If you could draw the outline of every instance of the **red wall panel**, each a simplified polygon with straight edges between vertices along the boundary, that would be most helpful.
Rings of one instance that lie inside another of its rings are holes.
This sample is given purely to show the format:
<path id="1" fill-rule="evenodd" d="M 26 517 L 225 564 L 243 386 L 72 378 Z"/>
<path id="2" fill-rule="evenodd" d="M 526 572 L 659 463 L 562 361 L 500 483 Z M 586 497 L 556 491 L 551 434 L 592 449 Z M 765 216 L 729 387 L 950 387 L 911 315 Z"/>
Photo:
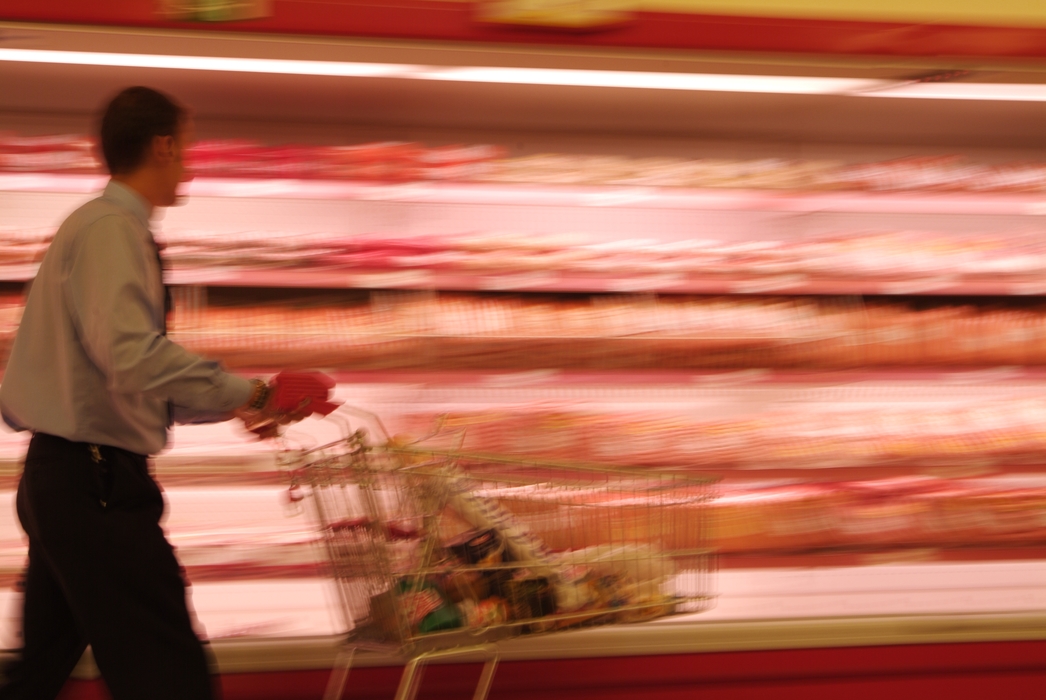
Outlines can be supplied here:
<path id="1" fill-rule="evenodd" d="M 274 14 L 268 18 L 223 24 L 168 22 L 156 15 L 154 0 L 110 0 L 95 3 L 78 0 L 5 0 L 0 19 L 61 23 L 346 36 L 499 43 L 562 44 L 606 47 L 796 52 L 872 55 L 1019 57 L 1046 57 L 1046 29 L 1027 27 L 985 27 L 766 18 L 639 12 L 631 23 L 602 30 L 572 32 L 514 27 L 497 27 L 476 22 L 469 3 L 426 0 L 402 0 L 392 3 L 357 0 L 273 0 Z"/>

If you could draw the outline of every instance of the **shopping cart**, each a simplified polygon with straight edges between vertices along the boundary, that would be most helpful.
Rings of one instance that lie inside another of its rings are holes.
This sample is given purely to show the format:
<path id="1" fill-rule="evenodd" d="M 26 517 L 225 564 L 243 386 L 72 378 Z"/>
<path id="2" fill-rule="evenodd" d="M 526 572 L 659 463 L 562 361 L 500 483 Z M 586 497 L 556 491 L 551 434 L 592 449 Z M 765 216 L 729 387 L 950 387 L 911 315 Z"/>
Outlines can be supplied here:
<path id="1" fill-rule="evenodd" d="M 281 456 L 297 500 L 307 498 L 316 516 L 347 633 L 325 692 L 325 700 L 340 699 L 357 649 L 371 649 L 400 654 L 406 664 L 395 699 L 412 700 L 417 693 L 421 665 L 435 658 L 468 654 L 486 661 L 473 700 L 485 700 L 497 668 L 499 641 L 521 634 L 546 634 L 585 626 L 638 622 L 671 615 L 698 612 L 712 605 L 714 556 L 707 550 L 706 504 L 711 496 L 712 480 L 681 473 L 553 462 L 425 447 L 432 439 L 410 444 L 388 438 L 377 417 L 360 413 L 364 420 L 350 419 L 351 409 L 343 408 L 333 416 L 345 420 L 345 439 L 318 448 L 284 452 Z"/>

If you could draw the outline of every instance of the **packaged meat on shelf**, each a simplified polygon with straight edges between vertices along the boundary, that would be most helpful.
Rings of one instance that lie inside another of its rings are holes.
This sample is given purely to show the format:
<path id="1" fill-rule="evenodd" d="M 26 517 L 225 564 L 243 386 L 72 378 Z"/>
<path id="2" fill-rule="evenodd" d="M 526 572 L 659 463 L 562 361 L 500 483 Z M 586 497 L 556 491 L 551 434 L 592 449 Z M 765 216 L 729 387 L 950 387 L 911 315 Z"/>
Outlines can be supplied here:
<path id="1" fill-rule="evenodd" d="M 190 167 L 198 175 L 226 177 L 365 179 L 399 181 L 425 179 L 470 179 L 483 175 L 491 163 L 503 156 L 504 150 L 496 146 L 477 145 L 426 147 L 415 143 L 391 142 L 328 146 L 289 145 L 267 146 L 249 140 L 204 140 L 192 145 L 189 156 Z M 103 171 L 94 139 L 88 136 L 70 135 L 34 136 L 0 135 L 0 171 L 21 172 L 93 173 Z"/>
<path id="2" fill-rule="evenodd" d="M 1046 245 L 1038 233 L 990 233 L 961 235 L 928 231 L 862 231 L 788 240 L 727 241 L 708 239 L 662 242 L 650 240 L 601 241 L 595 236 L 534 235 L 499 232 L 435 236 L 362 235 L 357 237 L 246 232 L 235 236 L 202 232 L 170 232 L 164 258 L 175 267 L 297 267 L 370 271 L 410 269 L 478 274 L 544 272 L 591 276 L 595 284 L 603 278 L 628 280 L 628 275 L 673 273 L 698 276 L 719 275 L 756 279 L 765 275 L 802 274 L 813 280 L 855 276 L 872 280 L 903 281 L 945 274 L 955 278 L 1029 280 L 1046 272 Z"/>
<path id="3" fill-rule="evenodd" d="M 960 234 L 928 231 L 859 231 L 787 240 L 726 241 L 691 239 L 680 241 L 599 240 L 600 235 L 518 234 L 504 232 L 399 236 L 384 234 L 350 236 L 306 235 L 171 233 L 165 254 L 173 281 L 199 279 L 201 284 L 229 286 L 403 287 L 415 289 L 576 292 L 646 291 L 669 293 L 694 293 L 889 294 L 1026 294 L 1045 289 L 1046 247 L 1038 233 L 1014 232 Z"/>
<path id="4" fill-rule="evenodd" d="M 373 294 L 369 303 L 357 303 L 321 296 L 300 304 L 196 305 L 177 303 L 170 324 L 172 336 L 193 350 L 235 368 L 319 367 L 334 370 L 704 369 L 709 368 L 853 369 L 875 367 L 933 367 L 1040 366 L 1046 364 L 1046 309 L 1032 302 L 996 303 L 980 306 L 950 302 L 927 306 L 905 302 L 799 297 L 706 297 L 610 295 L 579 299 L 553 296 L 397 294 Z M 0 355 L 5 354 L 14 335 L 23 304 L 21 294 L 9 293 L 0 298 Z"/>
<path id="5" fill-rule="evenodd" d="M 11 134 L 0 133 L 0 172 L 53 172 L 92 173 L 101 171 L 101 163 L 97 156 L 95 140 L 91 137 L 78 135 L 20 136 Z"/>
<path id="6" fill-rule="evenodd" d="M 23 295 L 16 293 L 0 293 L 0 360 L 5 361 L 14 340 L 14 336 L 21 318 L 24 301 Z"/>
<path id="7" fill-rule="evenodd" d="M 11 228 L 3 225 L 0 229 L 0 275 L 14 268 L 22 269 L 38 263 L 42 258 L 54 234 L 54 229 Z M 26 275 L 25 279 L 31 279 L 35 272 Z M 8 276 L 17 279 L 21 278 L 9 274 Z"/>
<path id="8" fill-rule="evenodd" d="M 757 485 L 753 486 L 723 485 L 709 504 L 710 541 L 723 553 L 790 552 L 832 549 L 870 549 L 892 547 L 958 547 L 1046 543 L 1046 481 L 1040 476 L 1015 480 L 988 479 L 960 480 L 920 478 L 814 484 Z M 594 498 L 586 502 L 592 522 L 613 522 L 627 530 L 634 510 L 648 508 L 649 504 L 633 502 L 604 502 Z M 540 512 L 541 495 L 516 492 L 502 498 L 508 510 Z M 554 547 L 559 538 L 554 512 L 544 520 L 536 518 L 531 521 L 535 534 Z M 676 506 L 661 503 L 660 516 L 668 523 L 686 521 L 687 505 Z M 673 546 L 686 547 L 695 543 L 675 542 Z M 633 531 L 628 537 L 641 537 Z"/>
<path id="9" fill-rule="evenodd" d="M 690 239 L 679 241 L 631 240 L 599 240 L 593 235 L 482 233 L 435 235 L 366 234 L 349 236 L 317 233 L 221 232 L 170 230 L 163 233 L 169 283 L 204 284 L 227 286 L 399 287 L 474 290 L 510 289 L 561 292 L 658 291 L 674 293 L 708 293 L 879 294 L 929 293 L 1024 294 L 1045 288 L 1046 248 L 1041 235 L 1026 232 L 965 234 L 924 231 L 863 231 L 786 239 L 736 240 Z M 0 228 L 0 279 L 30 280 L 53 232 L 41 229 Z"/>
<path id="10" fill-rule="evenodd" d="M 418 294 L 377 296 L 366 305 L 318 305 L 308 308 L 285 305 L 212 307 L 178 310 L 171 325 L 175 336 L 195 350 L 239 367 L 310 366 L 344 369 L 524 369 L 561 368 L 594 369 L 651 368 L 842 368 L 939 365 L 946 366 L 1040 365 L 1046 363 L 1046 310 L 1034 305 L 981 307 L 954 303 L 922 308 L 902 302 L 870 302 L 817 298 L 702 298 L 611 295 L 577 300 L 558 297 Z"/>
<path id="11" fill-rule="evenodd" d="M 1025 548 L 1046 545 L 1046 475 L 1038 470 L 1046 440 L 1046 406 L 1036 386 L 976 384 L 885 382 L 854 392 L 841 378 L 836 386 L 807 387 L 648 387 L 608 390 L 599 385 L 526 389 L 518 384 L 480 388 L 376 384 L 339 385 L 335 397 L 377 411 L 388 428 L 403 436 L 430 436 L 438 423 L 448 436 L 464 429 L 464 451 L 519 455 L 520 459 L 587 461 L 633 467 L 690 469 L 722 476 L 708 503 L 708 540 L 719 552 L 742 555 L 823 552 L 873 552 L 901 548 L 967 549 L 1006 546 Z M 312 522 L 294 516 L 287 475 L 281 472 L 274 445 L 253 441 L 234 422 L 205 426 L 175 426 L 170 448 L 155 459 L 155 470 L 170 503 L 166 525 L 192 580 L 212 580 L 316 575 L 322 562 Z M 24 563 L 24 542 L 13 513 L 13 493 L 26 435 L 0 432 L 0 456 L 7 460 L 1 490 L 7 499 L 0 515 L 0 578 L 15 579 Z M 493 494 L 507 510 L 526 513 L 537 535 L 556 547 L 556 520 L 537 488 Z M 650 508 L 645 502 L 600 499 L 577 493 L 595 523 L 612 520 L 627 529 L 632 510 Z M 338 424 L 310 419 L 288 430 L 289 445 L 324 445 L 339 433 Z M 668 520 L 688 518 L 687 505 L 658 502 Z M 515 402 L 517 395 L 560 394 L 559 404 Z M 889 475 L 872 475 L 883 464 L 899 467 Z M 861 468 L 841 477 L 840 464 Z M 1025 463 L 1025 471 L 993 467 Z"/>
<path id="12" fill-rule="evenodd" d="M 481 177 L 504 152 L 501 148 L 486 145 L 427 147 L 415 143 L 391 142 L 336 146 L 266 146 L 246 141 L 205 141 L 195 145 L 190 154 L 191 168 L 200 175 L 226 177 L 322 178 L 391 181 L 470 179 Z"/>
<path id="13" fill-rule="evenodd" d="M 663 308 L 625 299 L 609 299 L 597 304 L 570 302 L 554 299 L 475 297 L 423 297 L 402 299 L 383 295 L 367 306 L 302 309 L 275 306 L 257 308 L 213 307 L 175 317 L 174 335 L 197 351 L 219 357 L 232 366 L 267 366 L 275 363 L 363 369 L 546 366 L 609 367 L 666 363 L 675 354 L 685 363 L 688 353 L 767 346 L 795 340 L 781 335 L 778 328 L 787 328 L 801 339 L 817 332 L 801 310 L 783 306 L 747 309 L 731 304 L 667 304 Z M 792 315 L 794 323 L 783 322 Z"/>
<path id="14" fill-rule="evenodd" d="M 670 467 L 728 473 L 732 470 L 806 469 L 811 479 L 819 468 L 897 466 L 915 470 L 954 467 L 985 469 L 1006 465 L 1046 466 L 1046 400 L 1034 397 L 1034 389 L 1026 388 L 1023 396 L 1007 399 L 974 399 L 931 402 L 933 391 L 924 387 L 910 391 L 925 393 L 926 403 L 806 402 L 793 399 L 724 417 L 725 406 L 702 416 L 684 405 L 611 410 L 580 402 L 552 408 L 545 403 L 436 410 L 407 410 L 395 417 L 395 428 L 408 434 L 425 434 L 434 424 L 462 435 L 464 449 L 480 452 L 523 454 L 554 460 L 606 462 L 632 466 Z"/>
<path id="15" fill-rule="evenodd" d="M 725 555 L 782 555 L 842 553 L 871 554 L 892 551 L 917 550 L 926 555 L 968 552 L 974 557 L 994 547 L 1010 547 L 1012 554 L 1046 545 L 1046 480 L 1040 475 L 955 479 L 921 477 L 815 483 L 721 483 L 706 503 L 704 543 Z M 314 576 L 323 571 L 325 559 L 314 524 L 287 506 L 286 484 L 195 486 L 169 483 L 160 475 L 169 507 L 165 526 L 191 581 L 206 581 Z M 688 523 L 691 505 L 658 499 L 656 512 L 643 499 L 607 500 L 579 491 L 574 497 L 590 525 L 571 532 L 574 545 L 598 546 L 601 525 L 612 522 L 628 540 L 642 541 L 637 512 L 670 523 Z M 534 534 L 555 551 L 565 544 L 556 510 L 543 501 L 542 489 L 516 489 L 485 494 L 508 511 L 524 517 Z M 27 550 L 13 513 L 13 491 L 2 494 L 7 512 L 0 520 L 0 581 L 9 584 L 22 575 Z M 677 539 L 669 542 L 673 548 L 694 548 L 682 535 L 693 530 L 679 527 Z"/>
<path id="16" fill-rule="evenodd" d="M 912 157 L 870 162 L 768 158 L 731 159 L 715 158 L 641 158 L 602 154 L 542 154 L 512 157 L 504 147 L 488 145 L 458 145 L 430 146 L 409 142 L 384 142 L 335 145 L 269 145 L 241 140 L 205 140 L 194 145 L 189 158 L 194 171 L 200 175 L 224 177 L 359 179 L 397 181 L 446 180 L 559 184 L 584 184 L 698 188 L 841 189 L 884 191 L 939 191 L 1040 192 L 1046 190 L 1046 164 L 1033 162 L 981 163 L 955 155 Z M 98 172 L 100 168 L 92 138 L 79 135 L 26 136 L 0 135 L 0 172 Z"/>

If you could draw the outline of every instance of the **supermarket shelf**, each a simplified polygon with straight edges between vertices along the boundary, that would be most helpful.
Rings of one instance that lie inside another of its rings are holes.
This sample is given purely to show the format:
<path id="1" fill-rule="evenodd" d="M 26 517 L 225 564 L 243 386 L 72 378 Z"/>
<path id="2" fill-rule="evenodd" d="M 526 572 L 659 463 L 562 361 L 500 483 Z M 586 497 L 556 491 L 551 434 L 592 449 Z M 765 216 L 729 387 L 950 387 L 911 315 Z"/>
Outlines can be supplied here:
<path id="1" fill-rule="evenodd" d="M 800 274 L 753 276 L 669 273 L 627 276 L 569 273 L 552 270 L 496 273 L 443 272 L 423 269 L 395 269 L 365 270 L 319 266 L 298 268 L 209 267 L 171 269 L 165 274 L 168 284 L 188 286 L 353 289 L 391 289 L 457 291 L 507 291 L 561 293 L 651 293 L 705 295 L 873 295 L 900 296 L 1046 296 L 1046 280 L 1041 276 L 1026 276 L 1003 279 L 972 279 L 959 276 L 933 276 L 893 279 L 848 277 L 826 278 Z M 27 282 L 36 275 L 37 265 L 24 264 L 0 267 L 0 282 Z"/>
<path id="2" fill-rule="evenodd" d="M 800 568 L 722 572 L 718 604 L 712 611 L 629 626 L 609 626 L 542 636 L 522 637 L 500 644 L 504 660 L 600 657 L 848 646 L 1046 639 L 1046 621 L 1041 610 L 1042 562 L 1000 562 L 988 563 L 885 564 L 879 567 L 843 567 L 808 570 Z M 334 638 L 324 639 L 321 629 L 313 629 L 309 638 L 231 639 L 222 634 L 229 625 L 220 613 L 224 606 L 241 612 L 235 623 L 260 625 L 287 617 L 279 595 L 286 596 L 306 615 L 325 604 L 324 580 L 242 583 L 236 600 L 230 598 L 234 590 L 211 584 L 194 585 L 194 601 L 201 619 L 217 643 L 239 651 L 224 657 L 216 646 L 222 672 L 330 667 Z M 368 654 L 360 659 L 360 666 L 396 664 L 392 656 Z M 262 653 L 266 645 L 286 648 L 281 658 Z M 293 654 L 294 646 L 311 647 L 309 654 Z"/>
<path id="3" fill-rule="evenodd" d="M 943 397 L 951 396 L 947 389 L 971 386 L 1008 388 L 1014 385 L 1046 384 L 1046 366 L 944 367 L 924 366 L 879 369 L 795 370 L 779 369 L 681 370 L 595 370 L 553 369 L 513 370 L 415 370 L 380 369 L 355 371 L 329 368 L 325 372 L 341 385 L 406 385 L 431 388 L 477 388 L 486 390 L 572 387 L 614 390 L 618 388 L 645 390 L 649 399 L 676 398 L 680 390 L 692 393 L 707 389 L 785 386 L 789 388 L 811 388 L 853 385 L 882 384 L 905 391 L 906 395 L 931 390 Z M 251 364 L 236 367 L 236 373 L 247 376 L 270 376 L 283 369 Z M 671 395 L 665 396 L 666 389 L 672 389 Z"/>
<path id="4" fill-rule="evenodd" d="M 869 481 L 902 477 L 930 477 L 944 479 L 962 479 L 988 477 L 1046 474 L 1046 458 L 1039 463 L 1016 464 L 986 461 L 946 464 L 896 464 L 814 465 L 803 467 L 777 467 L 760 465 L 755 468 L 708 464 L 697 467 L 682 467 L 696 474 L 707 475 L 729 483 L 757 485 L 769 482 L 800 482 L 810 484 Z M 203 488 L 286 487 L 288 476 L 271 463 L 265 469 L 245 459 L 235 464 L 231 459 L 218 466 L 210 466 L 212 462 L 202 461 L 190 469 L 181 469 L 162 460 L 153 468 L 156 479 L 166 488 Z M 17 488 L 22 470 L 21 458 L 0 460 L 0 492 L 12 492 Z"/>
<path id="5" fill-rule="evenodd" d="M 696 619 L 674 624 L 649 623 L 641 626 L 615 626 L 549 636 L 523 637 L 499 645 L 502 661 L 601 658 L 737 651 L 755 651 L 844 647 L 1042 640 L 1044 622 L 1041 615 L 928 615 L 872 618 L 851 618 L 753 622 L 702 622 Z M 331 668 L 338 649 L 338 637 L 315 636 L 276 638 L 225 638 L 212 641 L 212 648 L 223 677 L 229 674 Z M 403 661 L 387 653 L 360 651 L 354 661 L 354 668 L 397 666 Z M 94 679 L 100 676 L 89 651 L 72 676 L 78 679 Z M 465 662 L 477 659 L 464 657 Z"/>
<path id="6" fill-rule="evenodd" d="M 1046 367 L 1001 366 L 959 368 L 931 367 L 887 369 L 793 370 L 748 369 L 719 371 L 637 370 L 615 370 L 592 371 L 545 369 L 526 371 L 417 371 L 407 370 L 335 371 L 327 372 L 340 384 L 394 384 L 488 388 L 553 387 L 569 386 L 603 388 L 618 386 L 650 390 L 652 396 L 661 396 L 662 387 L 687 388 L 692 391 L 709 388 L 784 385 L 802 387 L 872 383 L 898 383 L 905 391 L 940 390 L 949 386 L 990 386 L 1046 382 Z M 271 369 L 251 367 L 240 370 L 243 374 L 260 375 L 271 373 Z"/>
<path id="7" fill-rule="evenodd" d="M 684 468 L 695 474 L 710 476 L 734 484 L 758 484 L 773 481 L 800 482 L 810 484 L 864 481 L 919 476 L 947 479 L 960 479 L 1014 475 L 1046 475 L 1046 458 L 1040 464 L 1014 464 L 985 462 L 945 464 L 837 465 L 833 466 L 785 467 L 760 466 L 756 468 L 708 465 Z M 157 465 L 154 472 L 158 482 L 166 488 L 230 488 L 260 486 L 286 487 L 287 475 L 272 466 L 267 470 L 259 469 L 245 460 L 242 464 L 227 464 L 210 469 L 201 467 L 194 470 L 180 470 L 164 464 Z M 0 460 L 0 492 L 12 492 L 17 488 L 22 470 L 21 459 Z"/>
<path id="8" fill-rule="evenodd" d="M 96 193 L 105 187 L 108 177 L 100 174 L 61 174 L 32 172 L 30 173 L 0 173 L 0 191 L 82 194 Z"/>
<path id="9" fill-rule="evenodd" d="M 743 569 L 794 569 L 873 566 L 913 564 L 998 562 L 1011 561 L 1046 561 L 1046 545 L 1017 546 L 1001 544 L 990 546 L 975 546 L 952 548 L 928 547 L 901 547 L 885 549 L 867 549 L 863 550 L 806 552 L 726 553 L 718 555 L 718 565 L 721 570 Z"/>
<path id="10" fill-rule="evenodd" d="M 624 649 L 632 639 L 642 644 L 620 654 L 600 653 L 601 646 L 582 657 L 576 653 L 533 659 L 522 657 L 515 641 L 499 647 L 504 664 L 500 665 L 492 693 L 499 698 L 566 700 L 579 697 L 672 699 L 682 697 L 704 697 L 728 687 L 736 697 L 774 697 L 826 700 L 842 697 L 949 697 L 958 700 L 979 700 L 985 697 L 1034 697 L 1042 684 L 1041 659 L 1046 644 L 1025 632 L 1023 639 L 982 639 L 978 636 L 1016 634 L 1013 623 L 957 615 L 948 621 L 966 630 L 964 634 L 948 633 L 940 621 L 891 620 L 889 626 L 815 624 L 810 633 L 825 635 L 823 645 L 797 643 L 789 647 L 782 637 L 793 637 L 798 625 L 763 625 L 743 630 L 744 637 L 764 636 L 780 647 L 748 650 L 665 651 L 687 631 L 650 640 L 634 627 L 617 631 Z M 303 700 L 321 697 L 337 652 L 336 639 L 222 639 L 211 644 L 222 677 L 223 695 L 230 700 Z M 360 652 L 353 661 L 351 697 L 372 700 L 393 697 L 403 664 L 390 656 Z M 480 669 L 477 658 L 426 665 L 423 694 L 426 698 L 446 700 L 471 696 Z M 93 700 L 106 694 L 92 659 L 85 657 L 61 695 L 68 700 Z M 732 641 L 738 631 L 726 623 L 721 630 L 705 626 L 698 635 L 703 639 L 717 633 Z M 552 640 L 587 646 L 596 638 L 563 633 Z M 850 636 L 867 640 L 857 644 L 841 641 Z"/>
<path id="11" fill-rule="evenodd" d="M 955 700 L 979 700 L 985 697 L 1034 697 L 1044 680 L 1039 661 L 1046 644 L 1033 638 L 1027 641 L 981 641 L 972 636 L 952 642 L 920 642 L 914 629 L 906 642 L 881 641 L 869 635 L 866 645 L 828 644 L 850 648 L 782 647 L 777 650 L 719 652 L 666 652 L 641 647 L 624 656 L 593 656 L 586 658 L 519 659 L 503 655 L 492 693 L 497 698 L 567 700 L 580 697 L 668 699 L 682 697 L 711 697 L 702 691 L 729 688 L 737 697 L 827 700 L 842 697 L 949 697 Z M 212 645 L 222 677 L 223 695 L 230 700 L 305 700 L 322 696 L 336 652 L 336 639 L 219 639 Z M 359 653 L 353 666 L 350 697 L 373 700 L 393 697 L 401 670 L 391 657 Z M 456 661 L 426 666 L 423 697 L 442 700 L 471 697 L 481 664 Z M 92 700 L 107 696 L 91 660 L 86 658 L 61 696 L 69 700 Z M 746 636 L 761 633 L 781 644 L 777 625 L 745 630 Z M 833 641 L 843 630 L 818 625 L 815 632 L 827 633 Z M 570 642 L 585 643 L 590 639 L 569 635 Z M 955 618 L 956 625 L 985 623 Z M 634 627 L 619 633 L 624 637 L 633 637 Z M 890 686 L 890 694 L 882 692 L 883 684 Z"/>
<path id="12" fill-rule="evenodd" d="M 574 293 L 619 293 L 652 292 L 675 294 L 754 295 L 765 294 L 812 295 L 916 295 L 1023 296 L 1046 294 L 1046 279 L 1031 276 L 1007 279 L 969 279 L 958 276 L 931 276 L 906 279 L 890 279 L 843 277 L 828 279 L 799 274 L 752 276 L 668 273 L 630 276 L 586 275 L 545 271 L 470 274 L 419 269 L 359 270 L 317 267 L 294 269 L 208 268 L 172 270 L 168 278 L 170 284 L 253 287 L 346 288 L 367 289 L 411 289 L 457 291 L 520 291 Z"/>
<path id="13" fill-rule="evenodd" d="M 207 565 L 184 565 L 185 575 L 192 584 L 205 583 L 218 583 L 284 580 L 298 580 L 322 577 L 325 573 L 322 565 L 310 564 L 280 564 L 274 565 L 245 563 L 241 564 Z M 24 567 L 16 566 L 7 568 L 0 568 L 0 589 L 13 588 L 24 576 Z"/>
<path id="14" fill-rule="evenodd" d="M 740 571 L 776 569 L 829 569 L 858 567 L 951 564 L 990 564 L 1012 562 L 1040 563 L 1046 560 L 1046 546 L 1010 546 L 1003 545 L 957 548 L 910 547 L 885 549 L 855 549 L 846 551 L 725 553 L 716 556 L 719 571 Z M 186 575 L 193 584 L 245 581 L 301 581 L 329 576 L 328 567 L 320 561 L 295 563 L 263 562 L 248 562 L 217 564 L 185 564 Z M 25 571 L 21 565 L 0 567 L 0 589 L 12 589 L 21 579 Z M 179 547 L 180 557 L 188 553 L 184 547 Z M 302 548 L 310 551 L 312 545 L 303 543 Z"/>
<path id="15" fill-rule="evenodd" d="M 543 636 L 523 637 L 505 642 L 504 651 L 515 650 L 523 658 L 622 656 L 656 652 L 667 653 L 880 644 L 1046 638 L 1043 583 L 1046 567 L 1041 561 L 883 563 L 880 567 L 844 566 L 817 568 L 732 569 L 719 573 L 717 607 L 699 614 L 673 617 L 636 625 L 603 627 Z M 234 585 L 203 581 L 193 586 L 193 605 L 212 639 L 221 639 L 244 627 L 270 628 L 280 636 L 336 634 L 338 625 L 331 617 L 328 579 L 309 579 L 244 582 Z M 0 591 L 0 604 L 9 602 L 12 591 Z M 788 635 L 761 634 L 776 626 Z"/>
<path id="16" fill-rule="evenodd" d="M 19 265 L 9 265 L 0 267 L 0 281 L 7 282 L 27 282 L 35 277 L 38 269 L 38 264 L 21 264 Z"/>
<path id="17" fill-rule="evenodd" d="M 698 189 L 636 186 L 597 186 L 428 182 L 385 183 L 378 182 L 286 179 L 197 178 L 186 187 L 188 195 L 202 197 L 369 200 L 414 203 L 479 204 L 581 207 L 623 207 L 661 209 L 773 211 L 802 213 L 807 212 L 905 213 L 1005 215 L 1046 215 L 1046 195 L 1039 193 L 915 192 L 794 191 L 729 189 Z M 0 191 L 71 193 L 90 193 L 103 188 L 106 180 L 105 176 L 89 174 L 0 173 Z"/>

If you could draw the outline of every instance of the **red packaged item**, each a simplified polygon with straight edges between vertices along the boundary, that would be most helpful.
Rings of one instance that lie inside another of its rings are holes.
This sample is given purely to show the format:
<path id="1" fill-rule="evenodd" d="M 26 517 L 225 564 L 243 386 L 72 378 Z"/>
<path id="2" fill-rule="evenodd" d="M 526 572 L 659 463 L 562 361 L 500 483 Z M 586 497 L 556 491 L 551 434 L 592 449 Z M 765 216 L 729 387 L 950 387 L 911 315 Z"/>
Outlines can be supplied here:
<path id="1" fill-rule="evenodd" d="M 94 173 L 100 171 L 100 165 L 97 159 L 93 139 L 75 135 L 60 135 L 23 137 L 0 135 L 0 170 L 15 172 L 65 172 Z"/>
<path id="2" fill-rule="evenodd" d="M 410 181 L 419 179 L 420 171 L 419 157 L 425 151 L 420 145 L 412 143 L 396 142 L 384 142 L 332 147 L 328 152 L 329 161 L 328 167 L 332 168 L 332 176 L 341 178 L 384 181 Z"/>
<path id="3" fill-rule="evenodd" d="M 467 180 L 480 179 L 491 172 L 493 162 L 505 156 L 505 150 L 495 146 L 479 145 L 465 146 L 458 145 L 429 148 L 418 154 L 419 173 L 422 178 L 429 180 Z"/>
<path id="4" fill-rule="evenodd" d="M 328 415 L 340 405 L 329 401 L 330 391 L 335 387 L 335 381 L 327 375 L 317 372 L 301 372 L 283 371 L 271 380 L 270 386 L 273 393 L 271 399 L 273 408 L 282 413 L 295 413 L 306 416 L 316 413 Z"/>
<path id="5" fill-rule="evenodd" d="M 329 170 L 326 149 L 307 146 L 285 145 L 287 146 L 265 147 L 260 149 L 250 158 L 238 163 L 234 171 L 237 176 L 256 178 L 309 178 L 326 177 Z"/>
<path id="6" fill-rule="evenodd" d="M 195 142 L 186 155 L 186 163 L 195 175 L 207 177 L 226 177 L 239 175 L 242 165 L 257 158 L 262 149 L 261 144 L 246 140 L 212 140 Z"/>

